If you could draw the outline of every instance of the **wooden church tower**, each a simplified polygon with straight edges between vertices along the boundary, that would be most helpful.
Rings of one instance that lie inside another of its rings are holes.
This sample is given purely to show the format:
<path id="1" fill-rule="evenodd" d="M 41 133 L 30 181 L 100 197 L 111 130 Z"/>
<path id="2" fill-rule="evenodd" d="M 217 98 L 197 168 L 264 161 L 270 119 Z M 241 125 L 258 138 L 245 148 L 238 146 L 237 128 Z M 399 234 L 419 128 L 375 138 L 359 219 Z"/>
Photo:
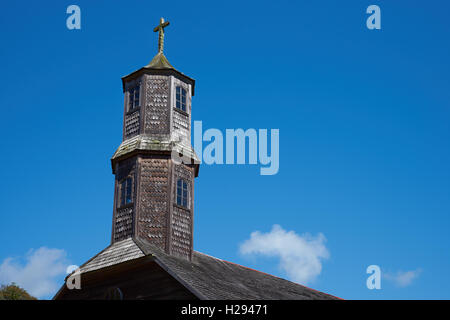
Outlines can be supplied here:
<path id="1" fill-rule="evenodd" d="M 170 24 L 162 19 L 154 31 L 159 33 L 158 53 L 148 65 L 122 78 L 124 95 L 123 140 L 111 159 L 115 183 L 111 244 L 66 277 L 65 282 L 53 299 L 62 300 L 128 299 L 133 300 L 178 299 L 209 300 L 236 299 L 335 299 L 335 297 L 310 289 L 301 285 L 193 250 L 194 178 L 198 176 L 199 164 L 190 142 L 191 136 L 191 102 L 194 91 L 195 81 L 172 67 L 163 53 L 164 39 L 164 29 Z M 80 286 L 76 288 L 77 278 Z"/>
<path id="2" fill-rule="evenodd" d="M 198 164 L 194 164 L 196 157 L 190 143 L 191 137 L 191 103 L 194 92 L 195 81 L 189 77 L 174 69 L 163 54 L 164 38 L 164 28 L 170 24 L 161 17 L 160 24 L 153 30 L 159 33 L 158 53 L 148 65 L 122 78 L 124 94 L 123 142 L 112 157 L 112 169 L 115 176 L 115 191 L 111 242 L 120 241 L 135 235 L 146 239 L 169 254 L 191 258 L 193 249 L 194 179 L 198 174 Z M 172 158 L 172 154 L 184 154 L 185 163 L 180 163 Z"/>

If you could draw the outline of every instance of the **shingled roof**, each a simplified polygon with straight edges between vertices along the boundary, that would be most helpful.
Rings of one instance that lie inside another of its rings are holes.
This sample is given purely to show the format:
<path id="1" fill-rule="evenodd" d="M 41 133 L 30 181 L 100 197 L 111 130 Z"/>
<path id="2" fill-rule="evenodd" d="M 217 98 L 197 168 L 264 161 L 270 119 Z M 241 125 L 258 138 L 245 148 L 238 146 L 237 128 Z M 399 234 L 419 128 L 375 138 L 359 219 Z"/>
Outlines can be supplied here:
<path id="1" fill-rule="evenodd" d="M 312 300 L 337 299 L 336 297 L 317 291 L 293 282 L 226 261 L 195 251 L 191 261 L 165 253 L 144 239 L 136 238 L 130 238 L 112 244 L 81 266 L 79 271 L 83 274 L 117 265 L 147 256 L 152 257 L 154 261 L 198 298 L 204 300 L 244 300 L 248 299 L 269 300 Z"/>

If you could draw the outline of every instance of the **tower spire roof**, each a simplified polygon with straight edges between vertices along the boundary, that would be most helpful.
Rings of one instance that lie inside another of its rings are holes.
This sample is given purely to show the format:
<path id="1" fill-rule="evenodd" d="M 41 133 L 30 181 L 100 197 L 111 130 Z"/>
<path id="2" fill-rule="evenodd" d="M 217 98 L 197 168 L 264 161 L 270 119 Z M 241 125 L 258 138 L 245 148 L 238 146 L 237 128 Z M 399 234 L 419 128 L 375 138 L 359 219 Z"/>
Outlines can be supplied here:
<path id="1" fill-rule="evenodd" d="M 159 25 L 155 27 L 153 31 L 159 33 L 158 42 L 158 52 L 152 60 L 152 61 L 146 66 L 150 68 L 163 69 L 174 69 L 172 65 L 169 63 L 168 59 L 164 56 L 163 52 L 164 48 L 164 28 L 168 26 L 170 23 L 169 21 L 165 21 L 161 16 Z"/>
<path id="2" fill-rule="evenodd" d="M 158 42 L 158 51 L 157 53 L 150 62 L 150 63 L 139 69 L 123 77 L 122 78 L 122 82 L 124 93 L 126 89 L 125 85 L 127 81 L 129 81 L 134 78 L 146 73 L 153 74 L 169 74 L 174 75 L 192 86 L 191 88 L 192 92 L 192 97 L 194 94 L 195 80 L 184 74 L 178 70 L 173 67 L 163 53 L 164 49 L 164 29 L 170 24 L 169 21 L 165 21 L 164 18 L 160 18 L 159 24 L 152 30 L 159 33 Z"/>

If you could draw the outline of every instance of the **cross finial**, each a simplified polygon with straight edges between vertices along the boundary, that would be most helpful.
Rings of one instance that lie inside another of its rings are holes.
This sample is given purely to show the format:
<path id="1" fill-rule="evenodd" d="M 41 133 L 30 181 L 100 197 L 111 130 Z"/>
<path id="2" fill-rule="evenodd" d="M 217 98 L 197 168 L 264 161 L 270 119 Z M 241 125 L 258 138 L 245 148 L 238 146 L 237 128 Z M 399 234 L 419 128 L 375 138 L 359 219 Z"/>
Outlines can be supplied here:
<path id="1" fill-rule="evenodd" d="M 169 24 L 168 20 L 166 23 L 162 17 L 161 16 L 159 25 L 155 27 L 153 31 L 155 32 L 159 32 L 158 49 L 158 53 L 163 53 L 164 45 L 164 28 L 168 26 Z"/>

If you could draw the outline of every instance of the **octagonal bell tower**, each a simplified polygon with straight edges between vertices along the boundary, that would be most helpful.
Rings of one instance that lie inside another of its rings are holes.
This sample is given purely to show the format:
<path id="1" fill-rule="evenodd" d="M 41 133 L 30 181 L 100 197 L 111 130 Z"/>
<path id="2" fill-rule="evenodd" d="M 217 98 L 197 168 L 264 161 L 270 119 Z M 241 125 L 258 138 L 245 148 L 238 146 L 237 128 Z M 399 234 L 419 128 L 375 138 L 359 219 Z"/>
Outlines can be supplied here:
<path id="1" fill-rule="evenodd" d="M 191 138 L 191 103 L 194 92 L 195 81 L 172 67 L 163 53 L 164 37 L 164 29 L 170 23 L 161 18 L 160 24 L 153 30 L 159 33 L 158 53 L 148 65 L 122 78 L 124 96 L 123 141 L 111 159 L 113 174 L 115 174 L 115 188 L 112 233 L 111 243 L 131 237 L 143 238 L 167 253 L 191 259 L 193 247 L 194 178 L 198 176 L 199 164 L 190 142 Z M 171 156 L 183 154 L 185 160 L 181 163 Z"/>

